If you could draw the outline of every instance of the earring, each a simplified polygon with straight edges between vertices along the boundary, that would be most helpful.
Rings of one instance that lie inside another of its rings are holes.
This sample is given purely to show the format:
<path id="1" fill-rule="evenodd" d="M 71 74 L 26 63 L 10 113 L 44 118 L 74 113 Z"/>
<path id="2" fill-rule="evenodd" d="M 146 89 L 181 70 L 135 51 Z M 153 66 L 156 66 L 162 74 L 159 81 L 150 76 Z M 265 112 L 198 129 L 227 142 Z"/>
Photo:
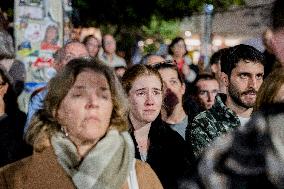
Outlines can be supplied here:
<path id="1" fill-rule="evenodd" d="M 69 135 L 65 128 L 61 127 L 61 130 L 66 137 L 70 136 Z"/>

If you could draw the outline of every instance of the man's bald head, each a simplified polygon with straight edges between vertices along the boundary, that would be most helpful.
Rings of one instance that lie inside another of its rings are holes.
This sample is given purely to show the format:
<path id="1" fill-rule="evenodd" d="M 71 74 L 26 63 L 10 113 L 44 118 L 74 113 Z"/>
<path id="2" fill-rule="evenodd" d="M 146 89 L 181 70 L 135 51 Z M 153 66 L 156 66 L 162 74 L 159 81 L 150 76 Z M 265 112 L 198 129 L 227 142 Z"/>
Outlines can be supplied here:
<path id="1" fill-rule="evenodd" d="M 55 60 L 56 63 L 55 68 L 57 71 L 61 70 L 69 61 L 75 58 L 84 57 L 88 57 L 89 55 L 89 54 L 84 44 L 80 42 L 76 41 L 74 41 L 67 43 L 65 46 L 58 50 L 57 55 L 58 53 L 58 57 Z"/>

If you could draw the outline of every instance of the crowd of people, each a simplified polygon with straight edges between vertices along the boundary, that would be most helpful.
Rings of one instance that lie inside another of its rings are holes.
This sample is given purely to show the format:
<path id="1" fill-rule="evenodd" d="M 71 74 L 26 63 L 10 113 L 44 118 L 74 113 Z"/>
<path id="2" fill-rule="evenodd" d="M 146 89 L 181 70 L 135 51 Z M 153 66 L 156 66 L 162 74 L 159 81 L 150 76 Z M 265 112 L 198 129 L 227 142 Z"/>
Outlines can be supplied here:
<path id="1" fill-rule="evenodd" d="M 37 89 L 31 95 L 27 113 L 21 111 L 17 103 L 17 98 L 23 89 L 25 80 L 24 67 L 15 57 L 12 39 L 6 31 L 4 19 L 0 18 L 0 188 L 61 188 L 150 189 L 229 188 L 233 189 L 246 188 L 284 188 L 284 58 L 284 49 L 282 41 L 284 34 L 284 7 L 281 0 L 276 0 L 273 9 L 273 23 L 265 36 L 266 52 L 261 52 L 252 46 L 241 44 L 231 47 L 220 49 L 211 56 L 209 70 L 193 64 L 186 50 L 184 39 L 177 36 L 168 47 L 168 55 L 148 54 L 141 59 L 140 63 L 131 65 L 116 53 L 116 41 L 114 35 L 104 34 L 101 41 L 93 35 L 86 36 L 82 41 L 70 41 L 56 51 L 53 66 L 57 73 L 45 86 Z"/>

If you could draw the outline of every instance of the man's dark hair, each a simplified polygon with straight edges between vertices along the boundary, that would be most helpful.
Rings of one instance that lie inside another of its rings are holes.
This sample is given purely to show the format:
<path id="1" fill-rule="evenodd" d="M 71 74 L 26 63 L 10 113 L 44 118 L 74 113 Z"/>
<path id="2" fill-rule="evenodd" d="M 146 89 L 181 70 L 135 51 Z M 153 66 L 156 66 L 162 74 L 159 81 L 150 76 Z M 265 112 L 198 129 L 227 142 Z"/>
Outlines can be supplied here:
<path id="1" fill-rule="evenodd" d="M 212 55 L 210 59 L 209 65 L 210 64 L 211 65 L 220 63 L 221 58 L 222 54 L 224 54 L 226 52 L 227 48 L 224 48 L 220 49 L 214 53 Z"/>
<path id="2" fill-rule="evenodd" d="M 284 4 L 283 0 L 276 0 L 273 5 L 271 13 L 272 25 L 272 29 L 275 30 L 276 30 L 284 28 L 284 16 L 283 12 L 284 8 Z"/>
<path id="3" fill-rule="evenodd" d="M 196 96 L 198 93 L 198 89 L 197 85 L 198 81 L 203 80 L 214 80 L 218 81 L 217 80 L 214 75 L 215 74 L 207 73 L 202 73 L 198 75 L 194 82 L 192 86 L 192 87 L 191 91 L 190 89 L 191 95 Z"/>
<path id="4" fill-rule="evenodd" d="M 221 57 L 221 71 L 228 75 L 229 78 L 230 76 L 232 71 L 240 61 L 250 61 L 259 63 L 263 65 L 265 64 L 265 58 L 263 54 L 259 50 L 249 45 L 242 44 L 231 47 L 229 47 L 226 51 Z"/>

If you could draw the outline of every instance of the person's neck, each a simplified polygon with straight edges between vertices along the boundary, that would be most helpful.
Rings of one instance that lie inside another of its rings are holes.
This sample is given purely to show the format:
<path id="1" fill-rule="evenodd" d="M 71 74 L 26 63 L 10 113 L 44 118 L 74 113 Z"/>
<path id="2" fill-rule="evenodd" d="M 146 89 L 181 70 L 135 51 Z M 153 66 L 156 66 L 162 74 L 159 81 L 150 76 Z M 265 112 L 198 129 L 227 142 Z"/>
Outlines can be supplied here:
<path id="1" fill-rule="evenodd" d="M 244 117 L 244 118 L 248 118 L 250 117 L 253 110 L 253 108 L 249 108 L 243 107 L 235 103 L 231 97 L 227 95 L 227 98 L 225 103 L 228 108 L 229 108 L 237 114 L 237 116 Z"/>
<path id="2" fill-rule="evenodd" d="M 77 149 L 78 155 L 80 160 L 84 158 L 93 147 L 95 147 L 98 141 L 98 140 L 90 142 L 84 142 L 74 139 L 71 138 L 71 142 L 72 140 L 75 145 Z"/>
<path id="3" fill-rule="evenodd" d="M 149 127 L 151 126 L 151 122 L 148 123 L 139 121 L 131 114 L 130 113 L 129 117 L 134 130 L 138 130 L 144 127 Z"/>
<path id="4" fill-rule="evenodd" d="M 162 120 L 166 122 L 166 123 L 173 124 L 180 123 L 186 116 L 186 114 L 182 106 L 181 105 L 177 105 L 174 109 L 172 113 L 169 115 L 167 115 L 167 113 L 165 109 L 163 107 L 161 110 L 161 116 Z"/>
<path id="5" fill-rule="evenodd" d="M 109 61 L 111 62 L 113 60 L 114 54 L 112 53 L 106 53 L 108 52 L 105 53 L 108 60 Z"/>
<path id="6" fill-rule="evenodd" d="M 177 56 L 173 55 L 173 59 L 177 61 L 178 62 L 182 60 L 183 58 L 183 56 L 178 56 L 180 55 Z"/>

